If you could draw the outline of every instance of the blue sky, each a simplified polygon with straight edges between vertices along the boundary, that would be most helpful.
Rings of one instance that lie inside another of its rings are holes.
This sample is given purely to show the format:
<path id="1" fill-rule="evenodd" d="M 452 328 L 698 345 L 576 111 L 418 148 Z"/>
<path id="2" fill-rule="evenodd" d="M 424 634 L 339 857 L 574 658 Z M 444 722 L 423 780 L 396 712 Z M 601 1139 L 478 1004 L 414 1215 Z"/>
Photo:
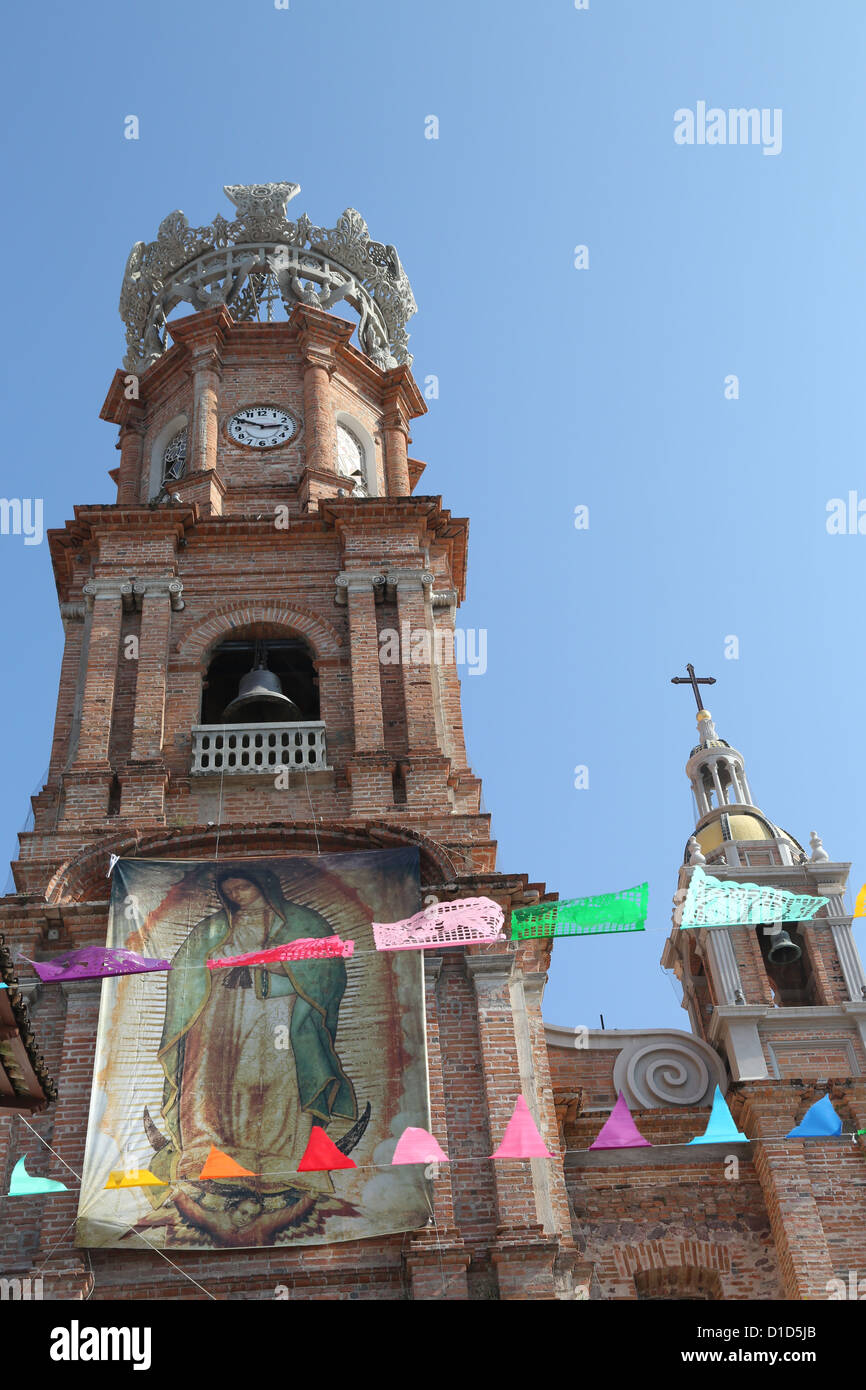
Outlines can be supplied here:
<path id="1" fill-rule="evenodd" d="M 483 780 L 503 872 L 524 871 L 567 898 L 650 882 L 648 933 L 559 944 L 544 1006 L 550 1022 L 627 1027 L 687 1026 L 676 989 L 658 966 L 684 843 L 694 824 L 683 764 L 695 740 L 692 695 L 668 683 L 689 661 L 718 680 L 709 702 L 720 734 L 741 750 L 758 804 L 804 843 L 817 827 L 832 858 L 852 861 L 855 888 L 866 878 L 859 739 L 866 658 L 862 613 L 866 536 L 827 534 L 827 502 L 866 490 L 863 461 L 864 261 L 866 210 L 862 172 L 866 11 L 857 1 L 762 0 L 715 7 L 633 0 L 541 0 L 537 4 L 320 0 L 221 0 L 68 6 L 54 1 L 7 15 L 2 97 L 6 194 L 3 496 L 43 497 L 46 527 L 62 525 L 76 503 L 112 500 L 115 432 L 97 414 L 124 346 L 116 304 L 128 249 L 178 206 L 197 224 L 230 211 L 222 185 L 290 179 L 303 187 L 291 210 L 331 224 L 346 205 L 359 208 L 377 239 L 396 244 L 420 305 L 410 329 L 416 376 L 438 375 L 441 393 L 416 427 L 412 452 L 429 463 L 421 487 L 471 519 L 469 588 L 460 623 L 487 631 L 488 671 L 462 680 L 470 761 Z M 62 637 L 47 547 L 0 535 L 6 677 L 0 696 L 6 742 L 0 847 L 10 857 L 49 755 Z M 782 110 L 782 150 L 674 143 L 674 111 L 698 105 Z M 140 139 L 124 140 L 124 117 L 139 116 Z M 574 530 L 576 505 L 590 507 L 589 530 Z M 589 789 L 574 789 L 576 764 L 589 767 Z M 589 247 L 589 269 L 574 269 L 577 244 Z M 724 380 L 739 377 L 739 400 L 725 400 Z M 426 116 L 439 117 L 439 139 L 425 140 Z M 724 658 L 727 636 L 739 638 L 739 660 Z"/>

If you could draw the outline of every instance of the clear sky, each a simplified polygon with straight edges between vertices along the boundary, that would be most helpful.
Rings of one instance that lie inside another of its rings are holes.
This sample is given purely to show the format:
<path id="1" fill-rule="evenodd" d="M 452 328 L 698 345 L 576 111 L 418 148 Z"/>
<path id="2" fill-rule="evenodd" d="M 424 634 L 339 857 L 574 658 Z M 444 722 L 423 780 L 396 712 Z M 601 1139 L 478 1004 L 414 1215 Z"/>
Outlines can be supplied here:
<path id="1" fill-rule="evenodd" d="M 526 873 L 568 898 L 650 882 L 648 932 L 558 944 L 544 1007 L 549 1022 L 615 1027 L 688 1026 L 676 986 L 658 966 L 692 810 L 683 764 L 696 738 L 692 694 L 669 684 L 689 660 L 718 681 L 708 701 L 720 735 L 742 750 L 756 801 L 804 844 L 817 828 L 832 858 L 851 862 L 854 890 L 866 879 L 861 754 L 866 649 L 862 615 L 866 536 L 827 533 L 828 501 L 866 495 L 863 441 L 866 229 L 862 151 L 866 100 L 866 9 L 859 0 L 734 0 L 716 7 L 685 0 L 593 0 L 581 11 L 570 1 L 289 0 L 144 0 L 144 4 L 50 1 L 6 14 L 2 93 L 6 207 L 3 223 L 5 357 L 3 496 L 43 498 L 45 527 L 62 526 L 76 504 L 113 500 L 116 431 L 97 416 L 124 344 L 116 304 L 128 249 L 177 207 L 196 225 L 230 212 L 223 184 L 291 180 L 303 186 L 291 209 L 330 226 L 347 205 L 363 213 L 375 238 L 396 244 L 420 306 L 410 327 L 417 379 L 437 375 L 441 392 L 415 430 L 412 454 L 429 462 L 420 488 L 471 520 L 469 587 L 460 625 L 487 631 L 487 671 L 462 680 L 470 762 L 483 779 L 502 871 Z M 47 546 L 1 535 L 4 766 L 0 850 L 10 856 L 48 762 L 62 638 Z M 781 110 L 781 146 L 675 143 L 675 111 L 705 107 Z M 589 506 L 589 530 L 574 529 L 576 506 Z M 123 138 L 126 116 L 139 117 L 139 140 Z M 575 246 L 588 247 L 589 268 L 575 269 Z M 589 788 L 575 789 L 575 766 L 588 767 Z M 739 378 L 739 399 L 725 399 L 728 376 Z"/>

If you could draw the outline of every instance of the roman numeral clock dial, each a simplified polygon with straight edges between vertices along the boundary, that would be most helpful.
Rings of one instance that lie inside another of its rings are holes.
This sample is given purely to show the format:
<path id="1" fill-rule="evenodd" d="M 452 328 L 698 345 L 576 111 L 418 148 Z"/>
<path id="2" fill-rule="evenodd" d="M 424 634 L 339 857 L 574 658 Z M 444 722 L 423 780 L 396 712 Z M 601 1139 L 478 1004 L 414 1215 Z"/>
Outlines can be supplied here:
<path id="1" fill-rule="evenodd" d="M 228 421 L 228 432 L 231 438 L 244 446 L 259 449 L 272 448 L 287 443 L 295 433 L 296 427 L 292 416 L 286 411 L 280 408 L 266 405 L 253 405 L 236 412 Z"/>

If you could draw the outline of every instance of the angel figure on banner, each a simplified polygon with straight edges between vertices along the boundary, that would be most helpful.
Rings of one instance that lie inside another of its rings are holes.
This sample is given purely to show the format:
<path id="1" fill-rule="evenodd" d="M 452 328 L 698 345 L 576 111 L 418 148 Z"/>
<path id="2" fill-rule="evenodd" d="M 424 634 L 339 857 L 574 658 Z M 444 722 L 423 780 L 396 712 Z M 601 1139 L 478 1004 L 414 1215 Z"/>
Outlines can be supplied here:
<path id="1" fill-rule="evenodd" d="M 169 1226 L 172 1244 L 246 1246 L 275 1244 L 278 1236 L 320 1231 L 329 1215 L 353 1216 L 354 1208 L 337 1198 L 328 1172 L 297 1173 L 314 1125 L 350 1124 L 337 1143 L 346 1154 L 360 1141 L 369 1120 L 370 1106 L 359 1119 L 356 1093 L 337 1052 L 337 1028 L 347 977 L 343 958 L 286 961 L 209 970 L 207 960 L 273 948 L 300 938 L 331 936 L 334 928 L 318 911 L 287 900 L 277 873 L 255 862 L 221 868 L 210 880 L 220 906 L 196 922 L 175 955 L 168 975 L 164 1022 L 157 1058 L 165 1076 L 160 1127 L 145 1108 L 144 1127 L 155 1154 L 148 1167 L 167 1187 L 146 1189 L 156 1212 L 138 1227 Z M 238 1175 L 219 1182 L 196 1181 L 213 1147 L 238 1165 Z M 167 895 L 181 901 L 184 881 Z"/>

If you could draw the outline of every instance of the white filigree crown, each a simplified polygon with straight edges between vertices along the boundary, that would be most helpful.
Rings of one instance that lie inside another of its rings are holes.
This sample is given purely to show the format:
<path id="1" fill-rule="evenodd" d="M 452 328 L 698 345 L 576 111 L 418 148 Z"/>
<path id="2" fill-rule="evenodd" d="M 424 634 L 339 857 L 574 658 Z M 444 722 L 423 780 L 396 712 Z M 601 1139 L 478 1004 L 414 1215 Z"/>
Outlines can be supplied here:
<path id="1" fill-rule="evenodd" d="M 210 225 L 192 229 L 182 211 L 171 212 L 160 224 L 156 241 L 135 243 L 128 258 L 118 307 L 127 329 L 126 370 L 142 373 L 166 351 L 166 319 L 184 301 L 197 310 L 226 305 L 236 320 L 268 321 L 287 315 L 298 302 L 326 310 L 343 300 L 358 313 L 358 342 L 363 352 L 382 369 L 411 363 L 405 326 L 418 307 L 394 246 L 371 241 L 364 218 L 354 209 L 346 209 L 333 229 L 314 226 L 305 213 L 294 223 L 286 218 L 286 205 L 301 189 L 294 183 L 225 186 L 224 191 L 237 210 L 231 223 L 218 214 Z"/>

